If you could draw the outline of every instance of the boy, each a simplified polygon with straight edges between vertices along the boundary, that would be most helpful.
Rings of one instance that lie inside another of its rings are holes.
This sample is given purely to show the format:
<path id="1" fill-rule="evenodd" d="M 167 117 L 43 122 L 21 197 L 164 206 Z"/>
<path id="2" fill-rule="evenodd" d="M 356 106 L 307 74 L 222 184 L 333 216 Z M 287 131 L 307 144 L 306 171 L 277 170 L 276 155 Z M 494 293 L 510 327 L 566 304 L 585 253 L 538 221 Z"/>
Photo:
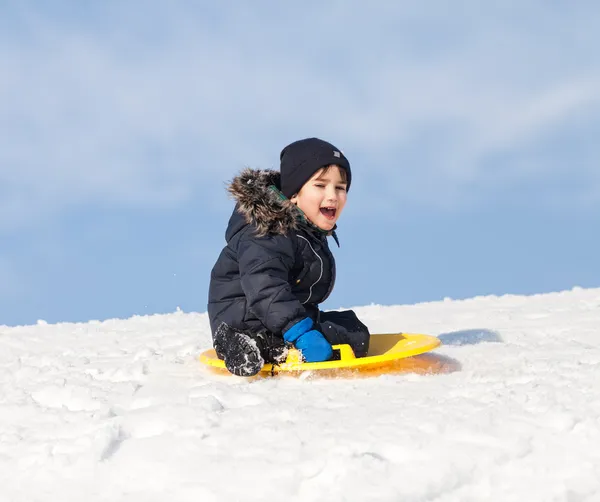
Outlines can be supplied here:
<path id="1" fill-rule="evenodd" d="M 246 169 L 234 179 L 227 189 L 237 202 L 226 231 L 227 242 L 211 272 L 208 309 L 215 351 L 231 373 L 240 376 L 252 376 L 259 372 L 265 362 L 275 364 L 285 361 L 288 345 L 296 346 L 306 362 L 325 361 L 332 357 L 332 345 L 346 343 L 351 345 L 358 358 L 367 355 L 370 334 L 367 327 L 358 319 L 353 311 L 321 312 L 319 306 L 330 294 L 335 282 L 335 262 L 327 244 L 327 236 L 333 236 L 337 243 L 336 223 L 344 208 L 351 182 L 350 164 L 341 151 L 328 142 L 315 138 L 307 138 L 287 145 L 280 154 L 280 171 Z"/>

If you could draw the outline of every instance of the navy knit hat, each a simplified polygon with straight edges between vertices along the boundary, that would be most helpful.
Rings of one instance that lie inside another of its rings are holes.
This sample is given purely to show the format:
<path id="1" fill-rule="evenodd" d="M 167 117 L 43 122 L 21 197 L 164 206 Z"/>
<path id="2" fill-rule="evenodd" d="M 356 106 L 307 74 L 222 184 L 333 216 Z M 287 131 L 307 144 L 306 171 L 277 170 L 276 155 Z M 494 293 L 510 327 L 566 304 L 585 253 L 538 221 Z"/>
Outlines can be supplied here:
<path id="1" fill-rule="evenodd" d="M 332 144 L 317 138 L 308 138 L 294 142 L 287 146 L 281 151 L 280 158 L 281 191 L 286 197 L 290 198 L 299 192 L 302 187 L 319 169 L 332 164 L 337 165 L 345 170 L 347 175 L 347 190 L 349 190 L 351 181 L 351 171 L 349 162 L 342 152 Z"/>

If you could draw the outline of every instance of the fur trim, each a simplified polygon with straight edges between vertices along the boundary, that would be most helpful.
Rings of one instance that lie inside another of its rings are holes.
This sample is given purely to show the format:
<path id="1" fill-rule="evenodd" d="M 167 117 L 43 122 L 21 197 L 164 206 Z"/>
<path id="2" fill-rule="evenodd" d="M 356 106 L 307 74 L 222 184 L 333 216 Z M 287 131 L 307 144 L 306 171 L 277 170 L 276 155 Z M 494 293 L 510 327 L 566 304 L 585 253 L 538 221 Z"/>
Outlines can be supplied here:
<path id="1" fill-rule="evenodd" d="M 271 186 L 280 187 L 280 173 L 272 170 L 261 170 L 246 168 L 232 180 L 227 189 L 238 205 L 238 212 L 243 215 L 247 223 L 257 226 L 257 236 L 264 236 L 270 233 L 279 234 L 285 234 L 290 231 L 298 229 L 298 219 L 300 214 L 296 206 L 280 192 L 272 190 Z"/>

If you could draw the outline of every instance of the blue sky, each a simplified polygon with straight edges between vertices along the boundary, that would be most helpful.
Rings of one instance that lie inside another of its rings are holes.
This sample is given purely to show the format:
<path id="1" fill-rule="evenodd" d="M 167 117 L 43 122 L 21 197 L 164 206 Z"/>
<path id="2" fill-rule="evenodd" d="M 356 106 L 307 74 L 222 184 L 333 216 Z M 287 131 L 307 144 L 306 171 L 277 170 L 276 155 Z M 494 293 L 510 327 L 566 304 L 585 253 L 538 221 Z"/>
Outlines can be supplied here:
<path id="1" fill-rule="evenodd" d="M 600 59 L 599 4 L 595 2 L 419 2 L 335 1 L 289 2 L 119 2 L 2 2 L 0 15 L 0 324 L 93 320 L 183 310 L 205 312 L 210 270 L 221 248 L 232 205 L 223 187 L 244 166 L 276 168 L 281 147 L 299 138 L 318 135 L 342 148 L 353 165 L 353 183 L 347 207 L 339 223 L 340 250 L 332 243 L 340 276 L 326 309 L 377 303 L 398 304 L 491 294 L 528 294 L 600 285 Z"/>

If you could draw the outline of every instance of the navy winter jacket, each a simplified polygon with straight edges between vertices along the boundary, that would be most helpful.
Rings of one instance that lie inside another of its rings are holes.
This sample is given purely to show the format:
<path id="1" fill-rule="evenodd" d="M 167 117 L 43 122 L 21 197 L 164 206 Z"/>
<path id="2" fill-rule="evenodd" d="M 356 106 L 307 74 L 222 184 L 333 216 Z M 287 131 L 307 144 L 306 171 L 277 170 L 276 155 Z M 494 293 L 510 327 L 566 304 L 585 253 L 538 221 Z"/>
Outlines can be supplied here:
<path id="1" fill-rule="evenodd" d="M 209 289 L 208 312 L 213 335 L 222 321 L 239 330 L 259 331 L 266 330 L 279 337 L 293 325 L 307 316 L 318 322 L 320 304 L 329 296 L 335 282 L 335 263 L 327 242 L 327 235 L 335 235 L 334 231 L 327 234 L 308 221 L 300 210 L 279 191 L 279 173 L 275 171 L 246 169 L 230 183 L 228 190 L 237 202 L 226 231 L 226 244 L 212 269 Z"/>

